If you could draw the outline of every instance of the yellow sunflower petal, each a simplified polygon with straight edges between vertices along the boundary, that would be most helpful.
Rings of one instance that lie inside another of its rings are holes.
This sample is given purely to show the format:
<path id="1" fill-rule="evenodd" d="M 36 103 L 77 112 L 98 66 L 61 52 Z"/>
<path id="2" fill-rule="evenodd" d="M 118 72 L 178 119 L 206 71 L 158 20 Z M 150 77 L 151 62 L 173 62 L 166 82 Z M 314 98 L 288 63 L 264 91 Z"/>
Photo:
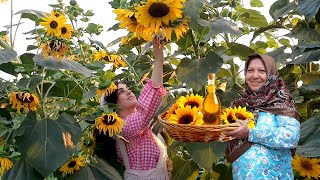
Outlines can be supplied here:
<path id="1" fill-rule="evenodd" d="M 295 155 L 292 161 L 292 165 L 293 169 L 299 172 L 300 176 L 305 177 L 306 175 L 309 179 L 312 177 L 316 179 L 320 177 L 320 159 L 316 158 L 312 158 L 302 157 L 298 155 Z"/>
<path id="2" fill-rule="evenodd" d="M 125 122 L 115 113 L 111 113 L 109 114 L 104 114 L 96 119 L 95 125 L 97 129 L 98 129 L 101 134 L 102 131 L 105 135 L 106 134 L 108 133 L 111 138 L 114 134 L 117 134 L 121 132 L 124 126 Z"/>

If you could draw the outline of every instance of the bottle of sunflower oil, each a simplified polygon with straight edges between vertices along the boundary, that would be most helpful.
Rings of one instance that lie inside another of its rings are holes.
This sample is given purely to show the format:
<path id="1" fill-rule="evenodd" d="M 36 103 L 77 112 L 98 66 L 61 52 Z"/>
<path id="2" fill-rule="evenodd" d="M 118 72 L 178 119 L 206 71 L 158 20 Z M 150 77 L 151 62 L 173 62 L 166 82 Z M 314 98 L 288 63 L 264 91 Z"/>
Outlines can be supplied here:
<path id="1" fill-rule="evenodd" d="M 213 73 L 209 73 L 208 76 L 208 80 L 206 90 L 206 94 L 204 98 L 203 105 L 203 118 L 204 124 L 211 125 L 218 125 L 220 124 L 220 120 L 221 106 L 219 97 L 216 94 L 215 78 L 215 74 Z"/>

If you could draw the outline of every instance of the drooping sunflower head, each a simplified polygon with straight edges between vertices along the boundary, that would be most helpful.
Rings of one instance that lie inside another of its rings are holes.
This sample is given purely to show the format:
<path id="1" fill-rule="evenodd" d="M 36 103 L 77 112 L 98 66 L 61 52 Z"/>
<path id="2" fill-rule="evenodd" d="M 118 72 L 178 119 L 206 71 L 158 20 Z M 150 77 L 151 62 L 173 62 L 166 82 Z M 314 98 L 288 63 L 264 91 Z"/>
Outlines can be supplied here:
<path id="1" fill-rule="evenodd" d="M 63 15 L 56 17 L 55 13 L 51 13 L 51 14 L 43 18 L 42 17 L 43 22 L 40 22 L 40 25 L 44 26 L 47 32 L 46 33 L 47 36 L 54 36 L 59 37 L 61 35 L 61 31 L 60 29 L 62 25 L 66 23 L 66 19 Z"/>
<path id="2" fill-rule="evenodd" d="M 184 6 L 182 6 L 181 1 L 177 0 L 148 0 L 145 4 L 140 6 L 136 7 L 136 11 L 137 11 L 135 15 L 136 18 L 138 23 L 142 24 L 143 26 L 148 27 L 155 29 L 159 29 L 163 24 L 168 25 L 170 21 L 173 21 L 177 19 L 182 17 L 182 15 L 183 11 L 180 9 Z"/>
<path id="3" fill-rule="evenodd" d="M 68 161 L 61 167 L 60 167 L 59 171 L 63 173 L 64 174 L 73 174 L 75 170 L 76 171 L 79 171 L 81 167 L 84 167 L 85 165 L 85 161 L 83 157 L 81 156 L 73 158 Z"/>
<path id="4" fill-rule="evenodd" d="M 177 103 L 175 103 L 166 111 L 165 118 L 167 121 L 171 116 L 171 115 L 175 113 L 175 110 L 179 107 Z"/>
<path id="5" fill-rule="evenodd" d="M 175 110 L 175 114 L 172 114 L 168 120 L 172 123 L 175 124 L 180 124 L 197 125 L 202 125 L 203 123 L 203 114 L 199 112 L 199 109 L 195 107 L 191 108 L 191 106 L 189 105 L 185 107 L 179 107 L 179 108 Z"/>
<path id="6" fill-rule="evenodd" d="M 243 109 L 240 105 L 237 109 L 237 107 L 234 107 L 234 114 L 233 118 L 236 120 L 237 120 L 241 119 L 239 120 L 253 119 L 254 117 L 253 113 L 249 112 L 246 111 L 246 107 L 243 107 Z"/>
<path id="7" fill-rule="evenodd" d="M 237 120 L 234 119 L 234 113 L 235 113 L 233 109 L 234 108 L 226 108 L 223 112 L 221 116 L 221 118 L 224 124 L 228 124 L 233 123 Z"/>
<path id="8" fill-rule="evenodd" d="M 100 95 L 105 94 L 107 96 L 111 95 L 111 94 L 117 90 L 117 86 L 114 82 L 110 81 L 106 81 L 105 83 L 101 83 L 100 82 L 99 87 L 96 91 L 97 96 L 102 96 Z"/>
<path id="9" fill-rule="evenodd" d="M 11 169 L 13 167 L 13 163 L 6 157 L 2 157 L 0 158 L 1 172 L 2 176 L 5 172 L 7 170 Z"/>
<path id="10" fill-rule="evenodd" d="M 292 160 L 292 165 L 293 169 L 299 172 L 300 176 L 305 177 L 306 175 L 309 179 L 312 177 L 316 179 L 320 177 L 320 159 L 318 158 L 312 158 L 302 157 L 296 154 Z"/>
<path id="11" fill-rule="evenodd" d="M 173 31 L 176 38 L 176 40 L 178 40 L 185 35 L 185 34 L 188 30 L 188 20 L 186 19 L 180 19 L 182 20 L 177 20 L 173 22 L 170 22 L 169 25 L 166 25 L 162 27 L 162 38 L 163 36 L 166 41 L 171 41 L 173 35 L 172 33 Z"/>
<path id="12" fill-rule="evenodd" d="M 26 111 L 36 111 L 38 108 L 40 106 L 38 97 L 36 95 L 26 92 L 14 92 L 9 95 L 10 104 L 12 104 L 12 108 L 13 108 L 17 109 L 18 113 L 21 113 L 21 108 L 22 108 Z"/>
<path id="13" fill-rule="evenodd" d="M 53 39 L 42 43 L 41 46 L 42 52 L 45 58 L 46 57 L 50 56 L 58 58 L 58 60 L 66 56 L 69 49 L 69 45 L 61 39 Z"/>
<path id="14" fill-rule="evenodd" d="M 190 107 L 191 105 L 191 108 L 195 107 L 199 109 L 200 110 L 202 110 L 203 104 L 203 102 L 204 98 L 202 96 L 198 95 L 190 94 L 192 95 L 182 96 L 178 99 L 176 103 L 177 103 L 179 107 L 185 107 L 189 105 Z"/>
<path id="15" fill-rule="evenodd" d="M 111 54 L 112 55 L 108 55 L 108 59 L 110 63 L 111 61 L 115 67 L 119 67 L 119 66 L 123 67 L 127 67 L 126 66 L 125 60 L 124 62 L 119 55 Z"/>
<path id="16" fill-rule="evenodd" d="M 69 40 L 70 40 L 70 39 L 72 35 L 73 29 L 71 25 L 69 24 L 65 24 L 61 25 L 60 29 L 61 33 L 59 37 Z"/>
<path id="17" fill-rule="evenodd" d="M 106 51 L 107 50 L 102 49 L 104 50 L 98 51 L 94 51 L 93 55 L 93 59 L 94 61 L 98 61 L 103 59 L 107 59 L 108 55 Z"/>
<path id="18" fill-rule="evenodd" d="M 117 134 L 121 132 L 124 126 L 125 122 L 115 113 L 111 113 L 107 114 L 104 114 L 96 119 L 95 125 L 97 129 L 98 129 L 100 133 L 103 132 L 106 136 L 107 134 L 108 133 L 111 138 L 114 134 Z"/>

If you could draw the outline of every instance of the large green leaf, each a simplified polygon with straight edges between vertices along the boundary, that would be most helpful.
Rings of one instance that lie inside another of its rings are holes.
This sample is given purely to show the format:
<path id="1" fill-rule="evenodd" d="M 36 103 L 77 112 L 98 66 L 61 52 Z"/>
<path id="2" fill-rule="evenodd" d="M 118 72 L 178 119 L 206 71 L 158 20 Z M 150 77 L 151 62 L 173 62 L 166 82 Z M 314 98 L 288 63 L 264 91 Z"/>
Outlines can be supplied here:
<path id="1" fill-rule="evenodd" d="M 305 86 L 306 85 L 303 85 L 305 89 L 310 91 L 320 89 L 320 79 L 319 79 L 312 81 L 312 82 Z"/>
<path id="2" fill-rule="evenodd" d="M 92 75 L 92 71 L 85 67 L 79 63 L 73 60 L 65 59 L 61 59 L 59 62 L 58 60 L 51 57 L 49 57 L 45 59 L 43 55 L 39 54 L 33 57 L 34 62 L 39 65 L 54 70 L 64 69 L 74 71 L 80 73 L 86 77 L 88 77 Z"/>
<path id="3" fill-rule="evenodd" d="M 320 155 L 320 150 L 319 152 L 320 146 L 320 120 L 319 122 L 320 117 L 320 113 L 318 113 L 311 117 L 307 120 L 302 123 L 300 129 L 300 136 L 299 145 L 296 152 L 297 154 L 308 157 L 319 157 Z"/>
<path id="4" fill-rule="evenodd" d="M 198 173 L 199 167 L 197 163 L 195 161 L 191 160 L 185 160 L 177 156 L 176 156 L 172 159 L 173 163 L 172 178 L 172 180 L 182 180 L 187 179 L 191 176 L 196 173 Z"/>
<path id="5" fill-rule="evenodd" d="M 225 155 L 225 143 L 219 142 L 211 142 L 209 143 L 198 142 L 194 143 L 186 143 L 186 148 L 189 153 L 192 157 L 192 159 L 196 161 L 200 166 L 207 170 L 211 170 L 212 168 L 212 164 L 217 162 L 218 159 L 224 155 Z"/>
<path id="6" fill-rule="evenodd" d="M 52 173 L 70 158 L 75 149 L 71 143 L 65 145 L 64 142 L 63 134 L 69 133 L 71 136 L 71 141 L 75 145 L 79 142 L 81 135 L 81 129 L 79 125 L 73 117 L 65 113 L 60 115 L 58 119 L 54 120 L 47 118 L 39 120 L 36 119 L 36 112 L 30 112 L 25 119 L 21 125 L 18 130 L 24 133 L 20 136 L 16 137 L 16 140 L 18 148 L 28 163 L 45 177 Z"/>
<path id="7" fill-rule="evenodd" d="M 304 1 L 300 1 L 300 3 L 299 3 L 297 8 L 300 12 L 301 14 L 305 16 L 308 21 L 309 21 L 316 15 L 319 10 L 320 4 L 320 0 L 302 0 Z"/>
<path id="8" fill-rule="evenodd" d="M 194 90 L 199 91 L 203 86 L 207 80 L 207 77 L 208 73 L 217 73 L 219 68 L 221 67 L 223 63 L 223 59 L 217 54 L 213 52 L 209 52 L 207 56 L 204 58 L 191 60 L 186 58 L 181 60 L 181 61 L 177 68 L 177 76 L 180 81 L 187 84 L 188 86 L 193 88 Z"/>
<path id="9" fill-rule="evenodd" d="M 278 18 L 282 17 L 287 14 L 296 7 L 295 2 L 289 2 L 289 0 L 279 0 L 275 2 L 270 6 L 269 13 L 274 20 L 278 20 Z"/>
<path id="10" fill-rule="evenodd" d="M 288 62 L 288 64 L 303 64 L 308 63 L 314 61 L 319 61 L 320 57 L 320 49 L 316 49 L 318 50 L 309 51 L 304 53 L 300 56 L 299 57 L 292 60 L 293 61 Z"/>
<path id="11" fill-rule="evenodd" d="M 30 89 L 35 91 L 36 90 L 36 86 L 43 80 L 43 77 L 39 75 L 33 75 L 28 78 L 22 78 L 18 81 L 17 86 L 23 88 Z"/>
<path id="12" fill-rule="evenodd" d="M 268 25 L 268 23 L 265 17 L 258 11 L 250 9 L 243 8 L 239 6 L 237 6 L 236 9 L 237 10 L 236 13 L 238 16 L 240 21 L 253 27 L 263 27 Z"/>
<path id="13" fill-rule="evenodd" d="M 320 33 L 316 30 L 309 28 L 307 24 L 303 23 L 300 23 L 292 29 L 289 34 L 286 35 L 289 37 L 293 37 L 303 41 L 311 42 L 312 41 L 319 41 L 320 37 Z"/>
<path id="14" fill-rule="evenodd" d="M 2 180 L 42 180 L 45 178 L 35 170 L 34 170 L 23 158 L 15 162 L 13 168 L 7 171 L 2 178 Z"/>
<path id="15" fill-rule="evenodd" d="M 64 97 L 74 99 L 78 101 L 81 101 L 83 96 L 83 91 L 81 87 L 74 81 L 66 80 L 56 80 L 56 82 L 54 82 L 54 86 L 50 89 L 48 88 L 50 88 L 52 84 L 50 83 L 44 83 L 44 92 L 50 91 L 48 94 L 49 96 Z"/>
<path id="16" fill-rule="evenodd" d="M 241 32 L 235 23 L 232 22 L 224 19 L 222 18 L 217 18 L 219 19 L 211 20 L 207 21 L 202 19 L 198 21 L 199 24 L 203 26 L 209 27 L 211 29 L 209 33 L 204 36 L 202 42 L 204 42 L 208 41 L 211 37 L 216 35 L 220 33 L 228 33 L 238 35 L 242 34 L 241 33 Z"/>
<path id="17" fill-rule="evenodd" d="M 242 44 L 234 43 L 229 43 L 228 45 L 229 49 L 227 50 L 226 54 L 230 56 L 235 56 L 239 57 L 239 58 L 244 60 L 247 59 L 248 55 L 255 53 L 255 51 L 250 48 L 249 47 Z"/>
<path id="18" fill-rule="evenodd" d="M 80 171 L 65 179 L 68 180 L 103 180 L 101 179 L 108 180 L 121 180 L 123 179 L 116 169 L 106 162 L 100 159 L 98 159 L 98 163 L 96 166 L 92 165 L 89 165 L 85 167 L 80 169 Z"/>
<path id="19" fill-rule="evenodd" d="M 1 64 L 5 63 L 10 62 L 16 58 L 17 57 L 17 53 L 13 50 L 3 49 L 5 50 L 0 50 L 0 64 Z"/>
<path id="20" fill-rule="evenodd" d="M 190 18 L 189 24 L 190 28 L 196 31 L 199 31 L 200 29 L 199 25 L 198 24 L 199 18 L 200 20 L 200 15 L 202 8 L 206 2 L 206 0 L 189 0 L 184 3 L 184 14 L 189 20 Z"/>

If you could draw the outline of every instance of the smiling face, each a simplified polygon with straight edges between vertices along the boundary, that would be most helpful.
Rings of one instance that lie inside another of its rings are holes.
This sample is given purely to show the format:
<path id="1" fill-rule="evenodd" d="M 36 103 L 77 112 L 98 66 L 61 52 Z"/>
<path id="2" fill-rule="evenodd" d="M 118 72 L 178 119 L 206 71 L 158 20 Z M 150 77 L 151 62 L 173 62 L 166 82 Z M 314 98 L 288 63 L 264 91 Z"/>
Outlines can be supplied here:
<path id="1" fill-rule="evenodd" d="M 120 109 L 124 110 L 131 109 L 135 109 L 135 108 L 137 104 L 137 99 L 135 95 L 132 91 L 127 88 L 126 84 L 120 84 L 122 83 L 118 84 L 117 95 L 117 105 L 118 105 Z"/>
<path id="2" fill-rule="evenodd" d="M 265 67 L 261 59 L 259 58 L 255 58 L 250 61 L 248 67 L 246 71 L 245 78 L 248 85 L 251 90 L 255 92 L 259 90 L 259 88 L 263 86 L 266 82 L 267 78 L 267 72 Z"/>

